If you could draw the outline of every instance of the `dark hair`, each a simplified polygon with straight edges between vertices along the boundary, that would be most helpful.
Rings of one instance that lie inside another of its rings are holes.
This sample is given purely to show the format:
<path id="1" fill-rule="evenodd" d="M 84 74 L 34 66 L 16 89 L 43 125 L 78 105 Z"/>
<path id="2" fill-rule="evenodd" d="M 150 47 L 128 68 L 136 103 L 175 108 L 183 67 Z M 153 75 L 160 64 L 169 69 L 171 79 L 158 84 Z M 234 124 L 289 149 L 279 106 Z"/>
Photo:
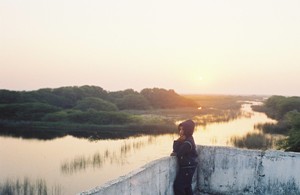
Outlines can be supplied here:
<path id="1" fill-rule="evenodd" d="M 178 131 L 180 131 L 180 127 L 182 127 L 182 123 L 181 122 L 178 126 Z"/>
<path id="2" fill-rule="evenodd" d="M 194 130 L 195 126 L 195 123 L 191 120 L 187 120 L 183 122 L 178 125 L 178 129 L 179 131 L 180 127 L 182 127 L 184 131 L 184 135 L 188 137 L 193 135 Z"/>

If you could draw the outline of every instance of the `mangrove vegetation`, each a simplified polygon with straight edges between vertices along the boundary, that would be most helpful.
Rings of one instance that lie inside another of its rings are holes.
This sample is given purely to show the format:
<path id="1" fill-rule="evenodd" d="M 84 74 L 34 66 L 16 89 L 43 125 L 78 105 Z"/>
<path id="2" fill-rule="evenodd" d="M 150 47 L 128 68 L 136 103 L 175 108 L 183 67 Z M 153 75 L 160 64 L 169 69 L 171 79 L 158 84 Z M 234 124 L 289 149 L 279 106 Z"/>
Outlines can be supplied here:
<path id="1" fill-rule="evenodd" d="M 287 151 L 291 151 L 300 152 L 300 97 L 292 97 L 276 96 L 272 96 L 266 100 L 263 105 L 259 106 L 255 106 L 252 108 L 256 111 L 264 112 L 270 117 L 279 121 L 275 124 L 268 124 L 270 123 L 262 124 L 257 125 L 263 132 L 268 133 L 273 133 L 286 135 L 286 138 L 282 140 L 278 143 L 280 149 L 283 149 Z"/>
<path id="2" fill-rule="evenodd" d="M 160 88 L 147 88 L 138 92 L 132 89 L 111 92 L 97 86 L 90 86 L 86 85 L 78 87 L 76 86 L 70 87 L 50 88 L 46 88 L 33 91 L 20 91 L 0 90 L 0 134 L 5 135 L 29 138 L 50 139 L 67 135 L 92 139 L 115 138 L 119 138 L 142 134 L 152 134 L 173 133 L 177 131 L 175 121 L 191 118 L 201 125 L 211 122 L 229 121 L 240 116 L 240 105 L 245 101 L 261 99 L 262 97 L 253 96 L 197 95 L 179 95 L 173 90 L 168 90 Z"/>
<path id="3" fill-rule="evenodd" d="M 146 117 L 128 112 L 125 110 L 142 110 L 165 109 L 171 109 L 185 107 L 198 107 L 194 101 L 179 95 L 173 90 L 168 90 L 156 88 L 150 89 L 143 89 L 140 93 L 130 89 L 122 91 L 110 92 L 96 86 L 82 86 L 80 87 L 64 87 L 52 89 L 41 89 L 34 91 L 20 91 L 0 90 L 0 130 L 2 134 L 18 136 L 33 137 L 37 136 L 46 139 L 69 134 L 74 136 L 87 137 L 93 136 L 97 137 L 101 136 L 106 137 L 120 137 L 127 136 L 139 133 L 154 133 L 173 132 L 175 128 L 174 121 L 164 117 L 150 116 Z"/>

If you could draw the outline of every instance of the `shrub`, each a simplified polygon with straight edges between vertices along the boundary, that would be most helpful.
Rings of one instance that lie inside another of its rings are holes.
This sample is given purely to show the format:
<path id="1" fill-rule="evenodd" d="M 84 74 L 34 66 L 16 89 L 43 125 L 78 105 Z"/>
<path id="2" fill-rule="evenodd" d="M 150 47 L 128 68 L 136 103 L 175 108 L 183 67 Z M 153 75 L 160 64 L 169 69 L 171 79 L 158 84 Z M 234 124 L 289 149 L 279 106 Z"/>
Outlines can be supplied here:
<path id="1" fill-rule="evenodd" d="M 272 146 L 273 142 L 272 139 L 268 138 L 264 135 L 260 133 L 249 133 L 245 135 L 247 136 L 241 137 L 236 137 L 231 138 L 231 140 L 236 147 L 252 149 L 266 149 Z"/>
<path id="2" fill-rule="evenodd" d="M 49 113 L 57 112 L 57 111 L 61 110 L 60 108 L 46 104 L 42 103 L 40 103 L 34 102 L 36 103 L 31 103 L 13 104 L 9 104 L 1 105 L 0 108 L 0 117 L 1 119 L 18 120 L 39 120 L 45 115 Z"/>
<path id="3" fill-rule="evenodd" d="M 118 108 L 123 110 L 126 109 L 143 110 L 149 109 L 150 107 L 150 105 L 147 99 L 143 96 L 139 94 L 128 94 L 130 95 L 125 95 L 124 97 L 119 99 L 117 103 Z"/>
<path id="4" fill-rule="evenodd" d="M 42 119 L 42 121 L 54 122 L 65 121 L 67 119 L 68 115 L 66 111 L 58 111 L 60 112 L 50 113 L 45 115 Z"/>
<path id="5" fill-rule="evenodd" d="M 91 109 L 85 112 L 77 110 L 72 110 L 68 112 L 67 118 L 70 122 L 79 123 L 86 123 L 103 125 L 114 124 L 123 124 L 132 122 L 132 120 L 131 115 L 125 113 L 119 112 L 112 112 L 98 111 Z"/>
<path id="6" fill-rule="evenodd" d="M 287 113 L 285 117 L 285 118 L 287 121 L 291 126 L 290 131 L 289 129 L 288 137 L 280 142 L 280 148 L 285 150 L 288 151 L 300 152 L 300 112 L 296 111 L 292 111 L 288 113 Z"/>
<path id="7" fill-rule="evenodd" d="M 86 110 L 93 109 L 99 111 L 116 111 L 118 110 L 117 106 L 112 103 L 99 98 L 91 97 L 87 97 L 89 98 L 85 98 L 82 100 L 78 101 L 76 107 L 75 105 L 75 109 L 79 109 L 83 111 L 88 111 Z"/>
<path id="8" fill-rule="evenodd" d="M 24 178 L 23 182 L 18 179 L 19 180 L 13 181 L 7 180 L 2 185 L 0 182 L 0 194 L 10 195 L 21 194 L 27 195 L 28 194 L 32 195 L 49 194 L 57 195 L 62 194 L 61 191 L 61 186 L 55 186 L 51 188 L 48 187 L 46 183 L 43 179 L 37 179 L 35 183 L 31 181 L 27 178 Z"/>

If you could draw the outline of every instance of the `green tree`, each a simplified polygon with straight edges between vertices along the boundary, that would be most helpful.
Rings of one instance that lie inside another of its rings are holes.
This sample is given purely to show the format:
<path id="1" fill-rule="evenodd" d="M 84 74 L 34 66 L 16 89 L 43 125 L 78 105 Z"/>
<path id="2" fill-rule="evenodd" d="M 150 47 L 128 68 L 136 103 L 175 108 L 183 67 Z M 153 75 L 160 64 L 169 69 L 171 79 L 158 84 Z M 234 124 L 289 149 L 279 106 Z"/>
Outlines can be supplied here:
<path id="1" fill-rule="evenodd" d="M 62 111 L 51 113 L 46 114 L 42 119 L 42 121 L 53 122 L 62 122 L 67 120 L 68 118 L 68 114 L 67 112 L 63 110 L 64 111 Z"/>
<path id="2" fill-rule="evenodd" d="M 300 97 L 293 97 L 275 96 L 270 96 L 272 97 L 268 98 L 264 104 L 265 110 L 267 115 L 270 116 L 270 117 L 278 120 L 283 119 L 286 113 L 293 110 L 297 110 L 300 111 Z"/>
<path id="3" fill-rule="evenodd" d="M 280 143 L 280 147 L 288 151 L 300 152 L 300 112 L 299 112 L 295 110 L 288 113 L 287 113 L 285 117 L 288 122 L 291 126 L 290 131 L 289 129 L 288 137 L 282 141 Z"/>
<path id="4" fill-rule="evenodd" d="M 0 104 L 4 104 L 17 103 L 19 101 L 20 97 L 20 93 L 16 92 L 17 91 L 4 90 L 0 90 Z"/>
<path id="5" fill-rule="evenodd" d="M 50 113 L 60 111 L 60 108 L 46 104 L 42 103 L 34 102 L 35 103 L 30 103 L 12 104 L 0 105 L 0 119 L 15 120 L 28 120 L 32 121 L 39 120 L 47 114 Z"/>
<path id="6" fill-rule="evenodd" d="M 117 106 L 112 103 L 99 98 L 91 97 L 87 97 L 89 98 L 85 98 L 82 100 L 78 101 L 76 106 L 74 107 L 77 109 L 79 109 L 83 111 L 88 111 L 86 110 L 93 109 L 99 111 L 116 111 L 118 110 Z"/>
<path id="7" fill-rule="evenodd" d="M 300 152 L 300 97 L 292 97 L 276 96 L 272 96 L 266 100 L 262 108 L 263 111 L 265 111 L 267 115 L 273 118 L 278 120 L 277 124 L 273 125 L 263 124 L 263 130 L 272 133 L 277 133 L 288 134 L 287 138 L 280 141 L 279 143 L 279 147 L 288 151 Z"/>
<path id="8" fill-rule="evenodd" d="M 168 90 L 159 88 L 155 88 L 151 89 L 147 88 L 142 90 L 141 93 L 149 102 L 152 107 L 155 108 L 169 108 L 188 107 L 198 107 L 198 106 L 193 100 L 185 98 L 179 95 L 173 90 Z"/>
<path id="9" fill-rule="evenodd" d="M 130 95 L 135 95 L 140 94 L 132 89 L 127 89 L 122 91 L 109 92 L 108 97 L 109 101 L 110 101 L 116 104 L 125 96 Z"/>
<path id="10" fill-rule="evenodd" d="M 150 107 L 150 105 L 147 99 L 143 96 L 139 94 L 131 94 L 127 95 L 123 96 L 125 97 L 120 98 L 118 102 L 117 103 L 118 108 L 122 110 L 127 109 L 144 110 L 151 108 Z"/>
<path id="11" fill-rule="evenodd" d="M 122 124 L 129 123 L 133 120 L 130 114 L 119 112 L 118 112 L 97 111 L 92 109 L 89 110 L 85 112 L 78 110 L 70 110 L 68 113 L 67 120 L 74 123 L 87 123 L 92 124 L 107 125 L 111 125 L 115 124 L 119 125 Z"/>

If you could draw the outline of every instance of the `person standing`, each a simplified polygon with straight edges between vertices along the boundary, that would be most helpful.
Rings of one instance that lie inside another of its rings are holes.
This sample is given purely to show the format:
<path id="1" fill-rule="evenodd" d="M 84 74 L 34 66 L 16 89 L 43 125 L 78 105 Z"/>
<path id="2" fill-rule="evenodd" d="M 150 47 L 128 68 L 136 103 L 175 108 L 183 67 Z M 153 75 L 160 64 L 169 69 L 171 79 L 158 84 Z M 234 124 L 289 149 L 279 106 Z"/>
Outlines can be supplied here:
<path id="1" fill-rule="evenodd" d="M 173 146 L 173 151 L 170 156 L 176 156 L 179 167 L 173 186 L 174 192 L 175 195 L 193 195 L 192 188 L 192 179 L 197 166 L 197 157 L 196 146 L 194 140 L 193 135 L 195 124 L 192 120 L 186 120 L 178 125 L 179 135 L 180 137 L 174 141 Z"/>

